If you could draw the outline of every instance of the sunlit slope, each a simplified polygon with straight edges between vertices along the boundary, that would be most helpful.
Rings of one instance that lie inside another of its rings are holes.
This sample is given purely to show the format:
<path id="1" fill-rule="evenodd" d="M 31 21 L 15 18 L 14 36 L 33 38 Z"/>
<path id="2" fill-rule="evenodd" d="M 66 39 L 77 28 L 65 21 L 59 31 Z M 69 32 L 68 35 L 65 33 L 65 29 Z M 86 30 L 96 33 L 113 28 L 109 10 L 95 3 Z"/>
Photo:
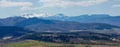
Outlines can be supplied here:
<path id="1" fill-rule="evenodd" d="M 120 47 L 120 45 L 115 46 L 105 45 L 89 45 L 77 44 L 62 44 L 52 43 L 42 42 L 30 40 L 25 41 L 17 42 L 6 45 L 6 47 L 84 47 L 88 46 L 95 47 Z"/>

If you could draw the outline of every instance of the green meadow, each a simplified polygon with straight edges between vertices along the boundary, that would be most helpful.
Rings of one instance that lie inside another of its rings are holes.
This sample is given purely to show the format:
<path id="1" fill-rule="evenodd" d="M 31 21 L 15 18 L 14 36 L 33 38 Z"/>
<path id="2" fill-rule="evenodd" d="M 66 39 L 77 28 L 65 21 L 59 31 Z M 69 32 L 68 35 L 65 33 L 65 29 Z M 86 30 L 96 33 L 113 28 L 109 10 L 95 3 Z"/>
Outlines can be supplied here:
<path id="1" fill-rule="evenodd" d="M 25 40 L 27 41 L 23 41 L 11 43 L 6 45 L 5 47 L 120 47 L 120 45 L 113 46 L 107 45 L 92 45 L 78 44 L 63 44 L 53 43 L 45 42 L 41 42 L 33 40 Z"/>

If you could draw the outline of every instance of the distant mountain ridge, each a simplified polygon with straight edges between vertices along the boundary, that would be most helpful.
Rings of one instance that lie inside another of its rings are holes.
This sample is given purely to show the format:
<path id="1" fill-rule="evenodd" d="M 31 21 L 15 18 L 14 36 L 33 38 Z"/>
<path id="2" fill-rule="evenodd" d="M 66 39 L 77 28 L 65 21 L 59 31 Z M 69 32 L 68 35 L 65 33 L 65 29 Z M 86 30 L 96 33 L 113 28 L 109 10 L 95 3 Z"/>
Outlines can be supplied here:
<path id="1" fill-rule="evenodd" d="M 64 15 L 65 14 L 58 14 L 57 16 L 45 17 L 44 18 L 42 17 L 44 19 L 49 19 L 56 20 L 69 21 L 74 21 L 82 23 L 107 23 L 108 24 L 120 26 L 120 22 L 119 19 L 120 21 L 120 16 L 111 16 L 107 14 L 94 14 L 90 15 L 86 14 L 87 15 L 74 16 L 69 17 Z"/>
<path id="2" fill-rule="evenodd" d="M 9 17 L 11 18 L 0 19 L 0 26 L 15 26 L 24 28 L 28 29 L 32 31 L 43 32 L 68 32 L 76 30 L 80 31 L 78 30 L 106 30 L 104 29 L 108 30 L 118 28 L 120 28 L 119 26 L 116 26 L 103 23 L 82 23 L 76 22 L 72 21 L 74 22 L 69 21 L 65 21 L 55 20 L 47 20 L 39 18 L 31 18 L 17 17 Z"/>

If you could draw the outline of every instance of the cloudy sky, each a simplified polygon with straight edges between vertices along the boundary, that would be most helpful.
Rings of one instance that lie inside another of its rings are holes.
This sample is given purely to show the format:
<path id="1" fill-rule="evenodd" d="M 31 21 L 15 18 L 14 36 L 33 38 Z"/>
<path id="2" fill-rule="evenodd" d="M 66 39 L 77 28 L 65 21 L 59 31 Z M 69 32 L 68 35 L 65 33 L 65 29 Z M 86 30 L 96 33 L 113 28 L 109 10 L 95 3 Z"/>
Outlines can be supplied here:
<path id="1" fill-rule="evenodd" d="M 117 15 L 115 16 L 120 15 L 120 0 L 0 0 L 0 17 L 6 17 L 19 15 L 28 14 L 43 15 L 47 13 L 50 15 L 54 15 L 57 14 L 62 13 L 69 16 L 73 16 L 85 14 L 104 14 Z"/>

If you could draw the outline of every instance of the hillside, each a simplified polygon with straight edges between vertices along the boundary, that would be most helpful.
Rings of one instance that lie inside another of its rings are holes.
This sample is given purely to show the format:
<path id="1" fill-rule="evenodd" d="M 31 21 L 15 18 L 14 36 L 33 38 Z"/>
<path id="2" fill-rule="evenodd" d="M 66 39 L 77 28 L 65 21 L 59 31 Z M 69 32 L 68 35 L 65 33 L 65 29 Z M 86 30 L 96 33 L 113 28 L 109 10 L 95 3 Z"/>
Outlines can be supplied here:
<path id="1" fill-rule="evenodd" d="M 27 40 L 25 41 L 17 42 L 6 45 L 6 47 L 119 47 L 119 45 L 115 46 L 105 45 L 91 45 L 77 44 L 62 44 L 54 43 L 42 42 L 31 40 Z"/>
<path id="2" fill-rule="evenodd" d="M 106 34 L 96 33 L 84 31 L 82 32 L 78 32 L 64 33 L 38 33 L 27 35 L 19 39 L 22 40 L 36 40 L 46 42 L 60 43 L 74 44 L 101 44 L 112 43 L 116 43 L 120 42 L 120 37 L 119 39 L 120 35 L 112 34 Z M 117 40 L 112 40 L 115 39 Z"/>
<path id="3" fill-rule="evenodd" d="M 3 42 L 7 40 L 7 41 L 10 40 L 15 40 L 21 38 L 21 36 L 23 36 L 30 33 L 34 33 L 33 32 L 26 29 L 20 27 L 8 26 L 0 26 L 0 42 Z"/>

